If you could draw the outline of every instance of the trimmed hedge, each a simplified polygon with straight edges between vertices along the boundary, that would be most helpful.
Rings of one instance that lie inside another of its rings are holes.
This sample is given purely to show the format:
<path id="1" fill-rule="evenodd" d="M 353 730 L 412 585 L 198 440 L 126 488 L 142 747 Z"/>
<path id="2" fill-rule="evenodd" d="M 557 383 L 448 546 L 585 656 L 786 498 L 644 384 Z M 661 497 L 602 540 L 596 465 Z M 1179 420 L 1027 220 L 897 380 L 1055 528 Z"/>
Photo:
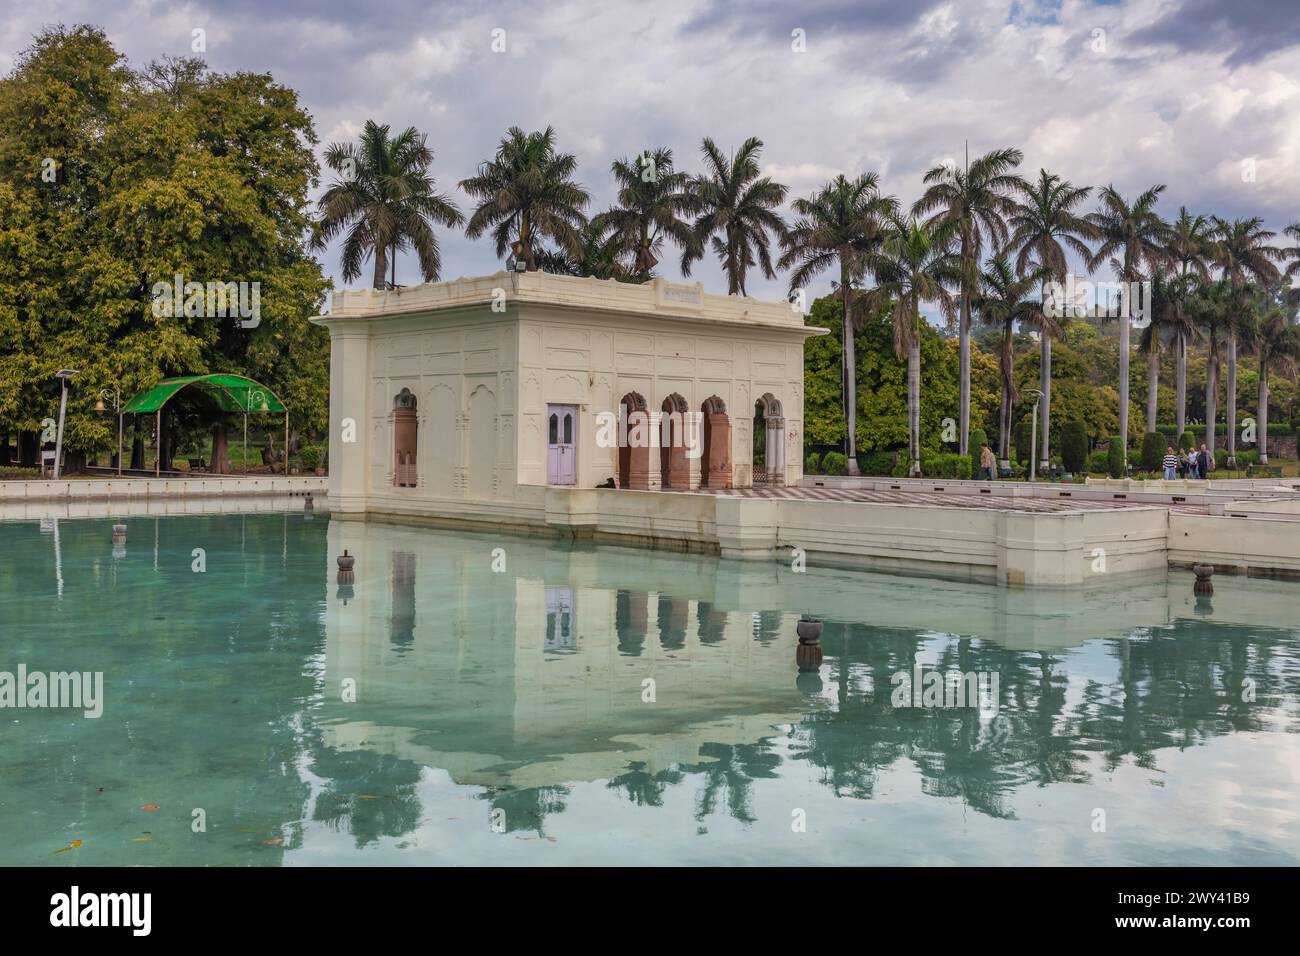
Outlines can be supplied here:
<path id="1" fill-rule="evenodd" d="M 1115 434 L 1110 440 L 1107 462 L 1107 472 L 1111 478 L 1124 478 L 1125 454 L 1124 438 Z"/>
<path id="2" fill-rule="evenodd" d="M 859 458 L 860 469 L 864 475 L 883 477 L 891 476 L 894 469 L 893 453 L 886 451 L 875 451 L 863 458 Z"/>
<path id="3" fill-rule="evenodd" d="M 843 453 L 831 451 L 825 454 L 821 460 L 822 473 L 829 475 L 847 475 L 848 471 L 847 466 L 847 458 Z"/>
<path id="4" fill-rule="evenodd" d="M 1090 454 L 1088 461 L 1088 469 L 1090 473 L 1108 473 L 1109 467 L 1109 463 L 1108 452 L 1104 450 L 1098 450 Z"/>
<path id="5" fill-rule="evenodd" d="M 1143 438 L 1140 454 L 1140 467 L 1147 472 L 1163 471 L 1163 459 L 1169 444 L 1165 436 L 1157 432 L 1147 432 Z"/>
<path id="6" fill-rule="evenodd" d="M 1069 421 L 1062 426 L 1060 443 L 1062 464 L 1066 472 L 1077 473 L 1083 469 L 1088 460 L 1088 443 L 1085 425 L 1079 421 Z"/>
<path id="7" fill-rule="evenodd" d="M 821 457 L 818 453 L 814 452 L 807 457 L 804 470 L 806 475 L 815 475 L 820 473 L 821 461 Z"/>

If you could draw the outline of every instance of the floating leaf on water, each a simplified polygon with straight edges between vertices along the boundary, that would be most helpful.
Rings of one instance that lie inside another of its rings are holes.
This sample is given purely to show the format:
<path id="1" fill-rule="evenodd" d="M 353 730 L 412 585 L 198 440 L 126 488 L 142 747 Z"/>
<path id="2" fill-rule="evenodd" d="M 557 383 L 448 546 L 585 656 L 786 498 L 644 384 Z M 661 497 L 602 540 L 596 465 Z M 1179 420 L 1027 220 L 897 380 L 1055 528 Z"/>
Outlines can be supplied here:
<path id="1" fill-rule="evenodd" d="M 84 844 L 82 840 L 74 840 L 69 845 L 55 850 L 54 853 L 59 853 L 66 852 L 80 847 Z"/>
<path id="2" fill-rule="evenodd" d="M 284 844 L 284 838 L 272 838 L 261 842 L 265 845 L 280 846 Z"/>
<path id="3" fill-rule="evenodd" d="M 258 831 L 253 828 L 240 828 L 238 832 L 245 833 L 254 833 Z"/>
<path id="4" fill-rule="evenodd" d="M 357 797 L 362 800 L 374 800 L 383 799 L 383 795 L 368 795 L 362 794 Z"/>
<path id="5" fill-rule="evenodd" d="M 129 842 L 137 842 L 141 843 L 146 842 L 152 842 L 152 836 L 148 835 L 142 836 L 133 838 L 129 838 Z"/>
<path id="6" fill-rule="evenodd" d="M 148 804 L 141 806 L 141 810 L 151 811 L 155 811 L 161 809 L 160 805 L 152 804 Z"/>

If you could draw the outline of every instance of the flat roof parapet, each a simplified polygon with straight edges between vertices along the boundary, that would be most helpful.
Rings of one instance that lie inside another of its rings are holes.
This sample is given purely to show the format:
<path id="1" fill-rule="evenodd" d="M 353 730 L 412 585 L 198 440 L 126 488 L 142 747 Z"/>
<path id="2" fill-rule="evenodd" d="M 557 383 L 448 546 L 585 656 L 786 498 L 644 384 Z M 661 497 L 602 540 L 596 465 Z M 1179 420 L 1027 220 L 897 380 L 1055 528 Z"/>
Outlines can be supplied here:
<path id="1" fill-rule="evenodd" d="M 674 283 L 660 277 L 641 284 L 533 272 L 519 273 L 503 271 L 488 276 L 462 277 L 449 282 L 429 283 L 389 290 L 335 290 L 331 312 L 316 320 L 368 320 L 490 305 L 504 301 L 510 305 L 527 305 L 688 319 L 709 323 L 805 330 L 807 334 L 823 334 L 826 330 L 805 326 L 803 314 L 792 304 L 705 292 L 702 283 Z"/>

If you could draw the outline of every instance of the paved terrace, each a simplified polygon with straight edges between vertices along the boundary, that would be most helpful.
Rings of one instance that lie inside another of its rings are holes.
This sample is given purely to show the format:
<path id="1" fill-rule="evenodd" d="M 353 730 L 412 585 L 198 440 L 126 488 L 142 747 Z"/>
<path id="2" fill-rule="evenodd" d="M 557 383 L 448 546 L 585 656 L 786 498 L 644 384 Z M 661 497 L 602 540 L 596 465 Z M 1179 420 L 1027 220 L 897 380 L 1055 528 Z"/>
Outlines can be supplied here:
<path id="1" fill-rule="evenodd" d="M 1069 491 L 1060 491 L 1060 486 L 1044 485 L 1040 495 L 1005 496 L 976 492 L 959 493 L 946 491 L 849 489 L 820 487 L 765 487 L 713 491 L 720 496 L 767 499 L 862 502 L 1021 511 L 1048 513 L 1152 507 L 1149 503 L 1139 501 L 1078 497 Z M 1184 501 L 1165 505 L 1172 510 L 1194 514 L 1209 514 L 1211 507 L 1206 501 L 1192 503 Z"/>

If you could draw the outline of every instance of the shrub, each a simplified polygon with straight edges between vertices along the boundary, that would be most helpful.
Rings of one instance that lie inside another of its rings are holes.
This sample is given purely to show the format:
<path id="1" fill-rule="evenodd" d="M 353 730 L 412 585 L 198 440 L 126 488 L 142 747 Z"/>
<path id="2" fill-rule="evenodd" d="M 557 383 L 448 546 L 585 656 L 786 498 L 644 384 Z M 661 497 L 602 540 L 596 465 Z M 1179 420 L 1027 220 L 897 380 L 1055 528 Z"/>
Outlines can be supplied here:
<path id="1" fill-rule="evenodd" d="M 811 475 L 818 474 L 821 463 L 820 457 L 818 453 L 814 452 L 807 457 L 805 464 L 805 475 Z"/>
<path id="2" fill-rule="evenodd" d="M 1124 440 L 1121 436 L 1115 435 L 1110 438 L 1107 461 L 1107 472 L 1111 478 L 1120 478 L 1125 476 L 1125 449 Z"/>
<path id="3" fill-rule="evenodd" d="M 300 448 L 299 457 L 302 467 L 314 470 L 320 466 L 321 460 L 321 453 L 319 448 L 314 445 L 305 445 Z"/>
<path id="4" fill-rule="evenodd" d="M 1189 431 L 1185 431 L 1179 439 L 1178 448 L 1184 451 L 1188 451 L 1195 447 L 1196 441 L 1195 436 Z"/>
<path id="5" fill-rule="evenodd" d="M 1219 447 L 1214 450 L 1214 458 L 1215 468 L 1220 470 L 1226 467 L 1227 457 L 1227 448 Z"/>
<path id="6" fill-rule="evenodd" d="M 1158 472 L 1162 470 L 1162 463 L 1168 444 L 1165 436 L 1158 432 L 1149 432 L 1144 435 L 1140 452 L 1140 467 L 1147 472 Z"/>
<path id="7" fill-rule="evenodd" d="M 1240 450 L 1236 455 L 1237 464 L 1239 468 L 1243 468 L 1248 465 L 1258 465 L 1259 461 L 1259 454 L 1257 450 Z"/>
<path id="8" fill-rule="evenodd" d="M 968 448 L 971 465 L 971 474 L 975 475 L 979 474 L 981 447 L 989 442 L 985 430 L 976 428 L 972 430 L 969 437 Z"/>
<path id="9" fill-rule="evenodd" d="M 1088 463 L 1088 471 L 1091 473 L 1108 473 L 1109 468 L 1108 459 L 1108 452 L 1104 450 L 1099 450 L 1094 452 L 1089 456 Z"/>
<path id="10" fill-rule="evenodd" d="M 1032 418 L 1026 417 L 1014 426 L 1012 432 L 1012 441 L 1015 451 L 1015 456 L 1018 460 L 1028 463 L 1032 452 L 1031 446 L 1033 442 Z"/>
<path id="11" fill-rule="evenodd" d="M 972 476 L 970 456 L 957 453 L 941 453 L 937 454 L 923 454 L 922 461 L 922 472 L 926 477 L 956 479 L 968 479 Z"/>
<path id="12" fill-rule="evenodd" d="M 877 476 L 890 476 L 894 468 L 893 454 L 887 451 L 876 451 L 867 455 L 865 459 L 860 459 L 860 469 L 864 475 Z"/>
<path id="13" fill-rule="evenodd" d="M 1063 466 L 1066 471 L 1077 474 L 1084 467 L 1088 460 L 1087 439 L 1086 429 L 1083 423 L 1079 421 L 1070 421 L 1063 426 L 1061 434 L 1061 457 Z"/>
<path id="14" fill-rule="evenodd" d="M 823 455 L 821 461 L 822 473 L 829 475 L 847 475 L 847 458 L 843 453 L 831 451 Z"/>

